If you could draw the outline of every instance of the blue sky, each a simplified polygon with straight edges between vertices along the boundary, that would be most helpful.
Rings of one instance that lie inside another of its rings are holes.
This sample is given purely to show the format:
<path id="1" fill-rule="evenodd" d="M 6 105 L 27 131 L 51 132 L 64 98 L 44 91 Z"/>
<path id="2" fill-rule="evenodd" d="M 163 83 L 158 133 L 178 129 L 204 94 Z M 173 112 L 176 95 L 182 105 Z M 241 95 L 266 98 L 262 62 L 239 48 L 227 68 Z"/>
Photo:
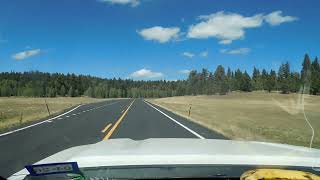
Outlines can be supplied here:
<path id="1" fill-rule="evenodd" d="M 220 64 L 233 69 L 238 68 L 251 72 L 254 66 L 268 69 L 273 68 L 277 69 L 280 63 L 289 61 L 293 70 L 300 70 L 302 58 L 306 52 L 313 58 L 319 54 L 320 28 L 318 10 L 320 6 L 320 1 L 270 0 L 229 0 L 225 1 L 203 0 L 76 0 L 57 0 L 53 1 L 33 0 L 3 0 L 0 4 L 0 71 L 24 71 L 37 70 L 47 72 L 55 72 L 85 74 L 110 78 L 115 77 L 139 79 L 162 79 L 173 80 L 185 78 L 187 70 L 207 68 L 212 71 Z"/>

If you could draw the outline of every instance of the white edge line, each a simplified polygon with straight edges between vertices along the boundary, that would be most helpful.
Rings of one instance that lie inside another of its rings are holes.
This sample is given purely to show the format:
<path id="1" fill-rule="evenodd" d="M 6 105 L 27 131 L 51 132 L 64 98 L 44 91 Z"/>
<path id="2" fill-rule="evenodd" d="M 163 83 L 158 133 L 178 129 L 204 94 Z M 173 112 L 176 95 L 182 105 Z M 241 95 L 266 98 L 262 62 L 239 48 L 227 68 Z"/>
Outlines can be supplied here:
<path id="1" fill-rule="evenodd" d="M 144 102 L 159 112 L 168 118 L 176 123 L 190 132 L 196 136 L 201 139 L 205 139 L 205 138 L 189 128 L 184 125 L 171 117 L 160 110 L 149 103 L 145 101 Z"/>
<path id="2" fill-rule="evenodd" d="M 62 116 L 71 112 L 75 110 L 81 106 L 83 105 L 79 105 L 74 108 L 64 113 L 49 119 L 33 124 L 25 127 L 21 128 L 11 131 L 1 134 L 0 133 L 0 137 L 11 134 L 16 132 L 21 131 L 25 129 L 33 127 L 39 125 L 43 123 L 50 122 L 50 120 L 53 120 Z"/>
<path id="3" fill-rule="evenodd" d="M 79 105 L 74 108 L 64 113 L 54 117 L 40 122 L 21 128 L 11 131 L 1 134 L 0 133 L 0 137 L 5 136 L 19 131 L 23 131 L 22 130 L 30 128 L 44 123 L 50 122 L 50 120 L 53 120 L 62 116 L 71 112 L 75 110 L 81 106 L 83 105 Z M 121 101 L 118 101 L 104 105 L 105 106 L 115 104 Z"/>

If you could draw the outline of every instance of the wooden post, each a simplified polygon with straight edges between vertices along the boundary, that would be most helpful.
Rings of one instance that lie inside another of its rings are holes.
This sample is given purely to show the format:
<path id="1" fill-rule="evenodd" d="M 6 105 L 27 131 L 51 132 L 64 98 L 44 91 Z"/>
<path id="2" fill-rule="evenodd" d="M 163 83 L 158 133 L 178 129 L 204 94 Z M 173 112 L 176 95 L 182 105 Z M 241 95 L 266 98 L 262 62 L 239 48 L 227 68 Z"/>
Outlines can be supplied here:
<path id="1" fill-rule="evenodd" d="M 49 116 L 51 115 L 51 114 L 47 103 L 45 99 L 45 102 L 46 106 Z"/>
<path id="2" fill-rule="evenodd" d="M 22 124 L 23 116 L 23 112 L 21 112 L 20 115 L 20 124 Z"/>
<path id="3" fill-rule="evenodd" d="M 191 110 L 192 106 L 191 108 L 192 104 L 190 104 L 189 110 L 188 113 L 189 118 L 191 114 Z"/>

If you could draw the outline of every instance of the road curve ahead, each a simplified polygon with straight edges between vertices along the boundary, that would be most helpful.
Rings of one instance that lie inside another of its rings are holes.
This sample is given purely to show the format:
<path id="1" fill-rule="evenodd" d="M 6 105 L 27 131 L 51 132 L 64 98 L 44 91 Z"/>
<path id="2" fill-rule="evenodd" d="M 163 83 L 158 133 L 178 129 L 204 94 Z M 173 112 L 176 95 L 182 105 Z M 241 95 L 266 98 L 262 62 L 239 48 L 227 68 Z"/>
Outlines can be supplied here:
<path id="1" fill-rule="evenodd" d="M 224 138 L 223 136 L 197 124 L 191 122 L 181 117 L 152 104 L 146 102 L 142 99 L 121 99 L 84 105 L 77 108 L 54 119 L 43 122 L 19 131 L 8 134 L 0 135 L 0 176 L 7 177 L 16 172 L 24 168 L 25 165 L 32 164 L 38 161 L 62 150 L 75 146 L 94 143 L 112 138 L 130 138 L 136 140 L 151 138 Z"/>

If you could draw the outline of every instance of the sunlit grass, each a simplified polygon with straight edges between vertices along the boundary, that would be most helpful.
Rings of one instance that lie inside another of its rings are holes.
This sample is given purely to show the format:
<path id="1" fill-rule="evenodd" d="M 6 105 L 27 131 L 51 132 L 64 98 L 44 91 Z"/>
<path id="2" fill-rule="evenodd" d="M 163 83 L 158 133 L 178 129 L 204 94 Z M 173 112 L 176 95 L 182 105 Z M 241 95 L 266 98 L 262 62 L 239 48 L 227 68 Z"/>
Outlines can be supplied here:
<path id="1" fill-rule="evenodd" d="M 296 145 L 309 146 L 309 142 L 311 137 L 311 131 L 304 118 L 301 103 L 298 98 L 302 96 L 298 94 L 285 94 L 258 92 L 250 93 L 233 93 L 223 96 L 188 96 L 154 99 L 149 101 L 190 119 L 191 120 L 208 127 L 232 139 L 252 140 L 283 143 Z M 315 130 L 314 147 L 320 148 L 320 96 L 314 96 L 304 95 L 304 106 L 307 117 Z M 188 110 L 192 103 L 191 117 L 188 117 Z"/>
<path id="2" fill-rule="evenodd" d="M 12 97 L 0 97 L 0 130 L 2 130 L 18 125 L 43 118 L 49 116 L 45 102 L 46 101 L 48 105 L 51 114 L 56 114 L 64 110 L 83 103 L 89 103 L 103 101 L 103 99 L 99 99 L 83 97 L 69 97 L 47 98 L 34 98 Z M 22 122 L 21 119 L 21 114 L 22 116 Z"/>

